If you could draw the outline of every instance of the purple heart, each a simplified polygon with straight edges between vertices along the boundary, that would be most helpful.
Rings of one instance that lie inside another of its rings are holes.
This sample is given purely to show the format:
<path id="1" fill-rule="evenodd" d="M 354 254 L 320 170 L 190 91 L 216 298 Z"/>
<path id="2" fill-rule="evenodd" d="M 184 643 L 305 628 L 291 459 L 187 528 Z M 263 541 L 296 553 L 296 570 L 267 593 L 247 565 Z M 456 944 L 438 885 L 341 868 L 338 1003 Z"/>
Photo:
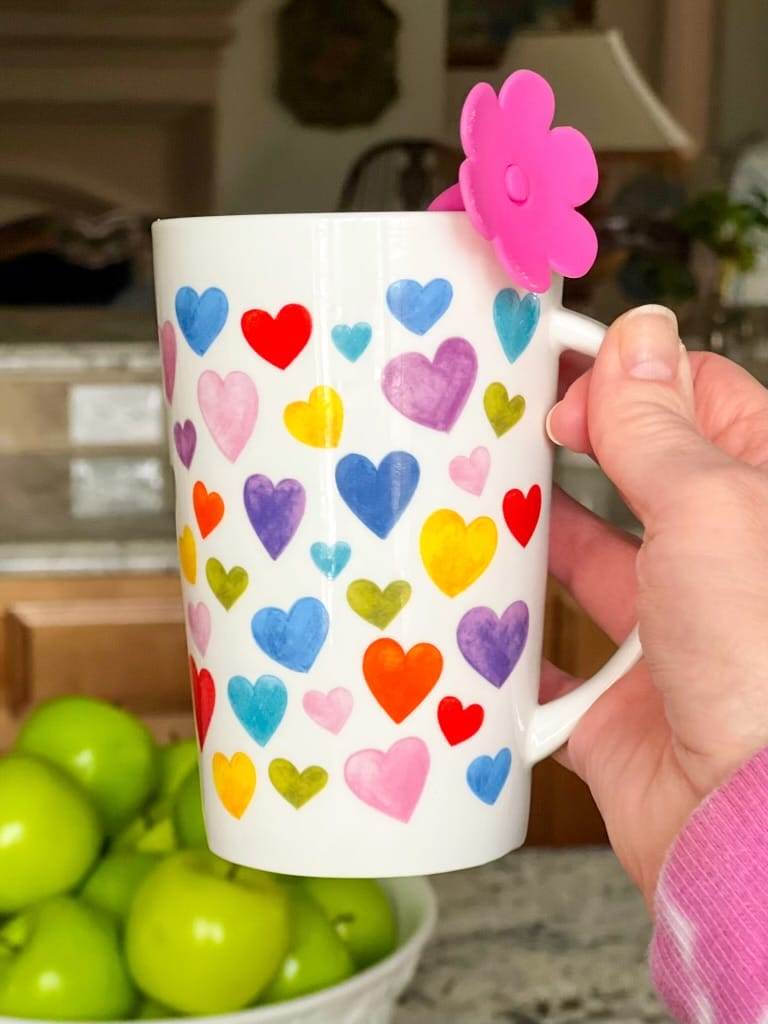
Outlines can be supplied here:
<path id="1" fill-rule="evenodd" d="M 244 488 L 244 504 L 249 519 L 254 530 L 272 559 L 276 560 L 293 537 L 305 512 L 306 496 L 303 486 L 295 479 L 284 479 L 275 486 L 269 478 L 255 473 L 246 480 Z"/>
<path id="2" fill-rule="evenodd" d="M 529 611 L 525 601 L 516 601 L 509 606 L 500 618 L 488 607 L 476 607 L 467 612 L 460 621 L 457 631 L 458 645 L 463 655 L 472 667 L 494 686 L 500 688 L 514 669 L 525 647 L 529 628 Z"/>
<path id="3" fill-rule="evenodd" d="M 171 402 L 173 395 L 175 382 L 177 355 L 177 346 L 175 330 L 171 322 L 166 320 L 160 329 L 159 333 L 163 374 L 164 387 L 167 400 Z"/>
<path id="4" fill-rule="evenodd" d="M 455 337 L 446 340 L 439 346 L 432 361 L 421 353 L 411 352 L 395 357 L 385 366 L 382 378 L 382 388 L 387 399 L 396 409 L 412 421 L 439 431 L 450 431 L 465 406 L 477 376 L 477 356 L 471 344 L 463 338 Z"/>
<path id="5" fill-rule="evenodd" d="M 178 422 L 174 423 L 173 431 L 175 446 L 180 459 L 183 465 L 189 470 L 195 451 L 197 440 L 196 429 L 193 422 L 188 419 L 182 424 Z"/>

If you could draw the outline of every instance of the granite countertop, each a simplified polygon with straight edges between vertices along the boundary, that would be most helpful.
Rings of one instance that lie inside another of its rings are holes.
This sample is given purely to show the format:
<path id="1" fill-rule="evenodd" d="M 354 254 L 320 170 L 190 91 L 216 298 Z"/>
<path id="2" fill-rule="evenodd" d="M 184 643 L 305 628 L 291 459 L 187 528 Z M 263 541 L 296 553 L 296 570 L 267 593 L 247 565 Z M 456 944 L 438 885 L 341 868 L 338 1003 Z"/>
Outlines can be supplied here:
<path id="1" fill-rule="evenodd" d="M 645 961 L 651 928 L 642 899 L 625 876 L 609 849 L 523 850 L 485 867 L 433 878 L 440 905 L 440 918 L 436 934 L 426 951 L 419 970 L 394 1019 L 394 1024 L 587 1024 L 594 1021 L 615 1024 L 665 1024 L 670 1021 L 651 989 Z"/>

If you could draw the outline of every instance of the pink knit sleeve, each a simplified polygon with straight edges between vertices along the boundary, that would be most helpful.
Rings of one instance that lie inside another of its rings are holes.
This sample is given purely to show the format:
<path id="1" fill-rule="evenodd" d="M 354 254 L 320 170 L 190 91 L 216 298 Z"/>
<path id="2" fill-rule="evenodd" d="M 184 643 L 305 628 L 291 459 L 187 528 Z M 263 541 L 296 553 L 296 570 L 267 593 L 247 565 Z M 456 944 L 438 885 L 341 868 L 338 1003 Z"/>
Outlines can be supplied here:
<path id="1" fill-rule="evenodd" d="M 656 924 L 650 954 L 653 983 L 680 1024 L 768 1024 L 768 748 L 755 756 L 697 809 L 674 844 L 660 876 L 656 897 Z"/>

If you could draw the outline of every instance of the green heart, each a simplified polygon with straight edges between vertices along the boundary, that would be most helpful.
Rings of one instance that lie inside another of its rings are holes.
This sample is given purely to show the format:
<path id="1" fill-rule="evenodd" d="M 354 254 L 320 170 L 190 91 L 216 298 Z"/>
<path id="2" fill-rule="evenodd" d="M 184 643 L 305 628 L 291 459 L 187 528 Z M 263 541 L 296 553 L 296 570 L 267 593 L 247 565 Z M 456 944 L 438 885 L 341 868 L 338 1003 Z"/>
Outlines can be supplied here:
<path id="1" fill-rule="evenodd" d="M 328 782 L 328 773 L 324 768 L 317 766 L 306 767 L 300 774 L 291 761 L 280 758 L 272 761 L 268 769 L 270 780 L 275 788 L 294 808 L 299 809 L 322 790 Z"/>
<path id="2" fill-rule="evenodd" d="M 230 609 L 247 588 L 249 580 L 246 570 L 239 566 L 235 566 L 227 572 L 221 562 L 214 558 L 209 558 L 206 564 L 206 577 L 212 591 L 226 610 Z"/>
<path id="3" fill-rule="evenodd" d="M 524 414 L 526 405 L 524 397 L 519 395 L 509 398 L 508 392 L 505 386 L 499 382 L 494 382 L 487 387 L 484 396 L 484 406 L 486 414 L 497 436 L 500 437 L 517 424 Z"/>
<path id="4" fill-rule="evenodd" d="M 407 603 L 411 597 L 412 588 L 408 582 L 401 580 L 390 582 L 383 591 L 372 580 L 360 579 L 351 583 L 347 590 L 347 599 L 351 608 L 366 621 L 383 631 Z"/>

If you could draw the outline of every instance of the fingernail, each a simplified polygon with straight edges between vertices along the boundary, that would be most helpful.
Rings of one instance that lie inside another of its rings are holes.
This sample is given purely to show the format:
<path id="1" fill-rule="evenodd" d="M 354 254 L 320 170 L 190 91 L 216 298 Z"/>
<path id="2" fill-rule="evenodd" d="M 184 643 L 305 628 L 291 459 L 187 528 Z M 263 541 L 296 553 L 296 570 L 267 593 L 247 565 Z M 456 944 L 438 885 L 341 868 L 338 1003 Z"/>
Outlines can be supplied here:
<path id="1" fill-rule="evenodd" d="M 676 375 L 680 357 L 680 346 L 677 319 L 674 313 L 666 307 L 653 304 L 639 307 L 629 311 L 621 320 L 620 353 L 621 362 L 626 372 L 636 379 L 659 381 L 672 381 Z"/>
<path id="2" fill-rule="evenodd" d="M 552 426 L 552 418 L 555 411 L 562 402 L 558 402 L 552 407 L 547 415 L 545 422 L 545 430 L 548 437 L 555 445 L 562 446 L 562 444 L 553 433 Z"/>

